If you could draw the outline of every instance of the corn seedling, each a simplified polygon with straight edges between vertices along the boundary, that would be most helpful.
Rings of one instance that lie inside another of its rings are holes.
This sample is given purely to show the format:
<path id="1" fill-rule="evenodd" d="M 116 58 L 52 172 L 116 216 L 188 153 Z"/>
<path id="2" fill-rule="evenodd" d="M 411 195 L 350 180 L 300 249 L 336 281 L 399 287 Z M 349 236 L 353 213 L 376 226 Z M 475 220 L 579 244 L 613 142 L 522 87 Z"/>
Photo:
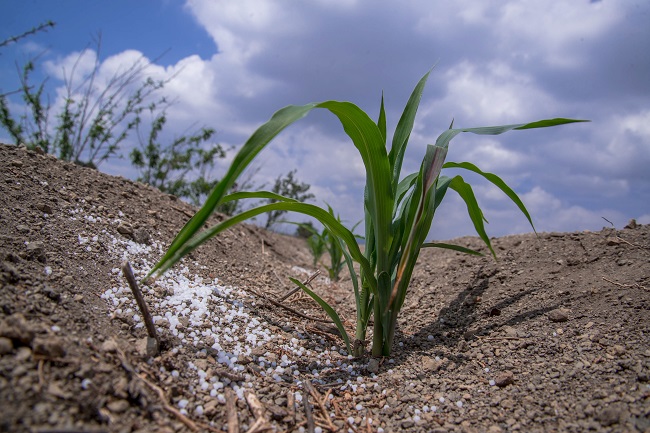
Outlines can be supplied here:
<path id="1" fill-rule="evenodd" d="M 476 231 L 492 254 L 496 256 L 484 227 L 485 218 L 476 200 L 472 187 L 459 175 L 449 177 L 441 175 L 442 168 L 460 168 L 479 174 L 500 189 L 513 201 L 532 225 L 531 217 L 517 194 L 496 175 L 481 170 L 470 162 L 444 163 L 449 144 L 456 135 L 465 132 L 487 135 L 497 135 L 509 131 L 548 127 L 577 122 L 581 120 L 558 118 L 511 125 L 472 128 L 454 128 L 453 124 L 438 137 L 435 143 L 427 145 L 420 170 L 401 178 L 402 163 L 422 93 L 430 71 L 415 86 L 394 132 L 389 150 L 387 146 L 386 122 L 383 95 L 378 120 L 374 121 L 357 106 L 349 102 L 331 101 L 282 108 L 254 132 L 237 154 L 224 177 L 216 186 L 204 204 L 180 231 L 164 255 L 148 275 L 160 275 L 187 254 L 217 234 L 239 223 L 263 213 L 276 210 L 298 212 L 317 219 L 340 245 L 351 277 L 356 303 L 356 332 L 352 340 L 335 310 L 310 289 L 296 280 L 292 279 L 325 310 L 340 331 L 349 353 L 355 356 L 363 355 L 367 328 L 373 315 L 372 355 L 390 355 L 399 312 L 405 300 L 414 267 L 421 248 L 428 247 L 445 248 L 471 254 L 481 254 L 476 251 L 456 245 L 425 242 L 435 213 L 449 188 L 459 194 L 466 204 L 468 213 Z M 362 252 L 353 233 L 345 227 L 329 211 L 314 205 L 300 202 L 267 191 L 227 193 L 242 172 L 265 146 L 281 131 L 316 108 L 326 109 L 336 116 L 360 154 L 366 170 L 366 184 L 363 202 L 365 214 L 365 248 Z M 247 210 L 203 231 L 202 226 L 218 206 L 229 201 L 245 198 L 268 199 L 277 201 Z"/>
<path id="2" fill-rule="evenodd" d="M 337 237 L 331 233 L 325 226 L 320 233 L 310 225 L 298 223 L 303 229 L 312 233 L 307 240 L 307 244 L 313 257 L 313 264 L 315 267 L 326 250 L 329 255 L 330 261 L 329 265 L 323 263 L 327 270 L 329 278 L 335 281 L 339 281 L 339 274 L 345 265 L 343 249 Z M 334 210 L 328 205 L 328 211 L 334 217 Z M 360 220 L 351 230 L 353 231 L 361 222 Z M 338 215 L 336 218 L 339 223 L 342 223 Z M 288 223 L 293 222 L 284 221 Z"/>

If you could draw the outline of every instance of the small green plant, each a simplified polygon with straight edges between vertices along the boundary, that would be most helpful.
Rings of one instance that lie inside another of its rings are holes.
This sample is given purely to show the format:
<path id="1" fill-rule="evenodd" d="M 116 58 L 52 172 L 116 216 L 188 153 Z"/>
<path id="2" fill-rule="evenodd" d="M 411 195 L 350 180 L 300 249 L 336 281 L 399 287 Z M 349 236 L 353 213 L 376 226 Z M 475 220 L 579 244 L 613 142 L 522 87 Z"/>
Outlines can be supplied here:
<path id="1" fill-rule="evenodd" d="M 425 243 L 435 212 L 449 189 L 458 193 L 467 206 L 468 213 L 477 233 L 496 258 L 484 225 L 484 216 L 475 198 L 472 187 L 459 175 L 449 177 L 441 175 L 442 168 L 460 168 L 479 174 L 499 188 L 514 202 L 532 225 L 531 217 L 516 193 L 497 176 L 481 170 L 470 162 L 444 163 L 450 141 L 461 132 L 496 135 L 509 131 L 548 127 L 582 121 L 560 118 L 510 125 L 473 128 L 453 128 L 453 124 L 437 138 L 435 144 L 428 145 L 419 171 L 401 178 L 402 163 L 424 87 L 430 70 L 415 87 L 393 134 L 391 148 L 387 149 L 386 119 L 382 95 L 378 121 L 374 121 L 357 106 L 349 102 L 329 101 L 298 106 L 288 106 L 280 110 L 254 132 L 235 157 L 230 167 L 201 208 L 180 231 L 160 261 L 153 267 L 148 276 L 161 274 L 190 252 L 220 232 L 259 214 L 275 210 L 299 212 L 317 219 L 340 245 L 351 277 L 356 303 L 356 333 L 352 342 L 337 312 L 308 287 L 292 279 L 324 309 L 340 331 L 349 353 L 355 356 L 363 355 L 367 328 L 373 315 L 372 355 L 390 355 L 399 312 L 405 300 L 414 267 L 421 247 L 445 248 L 471 254 L 481 254 L 461 246 L 438 243 Z M 365 214 L 365 248 L 362 252 L 353 233 L 345 227 L 328 211 L 312 204 L 303 203 L 269 192 L 240 192 L 228 195 L 228 190 L 245 168 L 278 133 L 316 108 L 325 108 L 337 117 L 360 154 L 366 169 L 366 184 L 363 203 Z M 273 199 L 277 201 L 248 210 L 205 230 L 200 231 L 207 219 L 219 204 L 241 198 Z M 355 271 L 354 262 L 359 265 L 359 271 Z"/>
<path id="2" fill-rule="evenodd" d="M 330 259 L 330 265 L 324 264 L 328 272 L 329 278 L 335 281 L 339 281 L 339 274 L 345 265 L 343 249 L 337 237 L 330 232 L 325 226 L 320 233 L 310 224 L 300 223 L 299 227 L 312 233 L 307 239 L 307 245 L 313 257 L 313 265 L 315 266 L 326 251 L 328 252 Z M 334 217 L 334 211 L 328 204 L 328 211 Z M 361 221 L 351 228 L 352 232 Z M 342 223 L 338 215 L 336 218 L 339 223 Z"/>

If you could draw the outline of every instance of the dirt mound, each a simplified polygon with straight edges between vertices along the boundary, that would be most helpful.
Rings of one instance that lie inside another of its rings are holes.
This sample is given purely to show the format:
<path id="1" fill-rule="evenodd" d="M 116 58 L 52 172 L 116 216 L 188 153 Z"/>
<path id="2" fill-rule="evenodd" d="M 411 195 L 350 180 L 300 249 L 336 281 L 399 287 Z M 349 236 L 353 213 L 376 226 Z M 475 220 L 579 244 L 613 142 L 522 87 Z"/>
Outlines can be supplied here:
<path id="1" fill-rule="evenodd" d="M 143 291 L 161 338 L 161 353 L 147 357 L 145 326 L 120 269 L 126 259 L 141 278 L 196 209 L 153 188 L 12 146 L 0 145 L 0 431 L 228 431 L 228 413 L 237 414 L 240 431 L 271 427 L 279 431 L 505 431 L 650 431 L 650 226 L 635 226 L 591 232 L 509 236 L 493 240 L 500 259 L 467 257 L 450 251 L 423 250 L 401 318 L 392 359 L 349 359 L 340 347 L 343 343 L 331 330 L 322 311 L 301 293 L 277 303 L 289 289 L 288 275 L 305 280 L 315 272 L 303 241 L 243 224 L 219 236 Z M 342 313 L 350 330 L 354 325 L 354 298 L 348 281 L 333 282 L 318 276 L 311 286 Z M 455 241 L 480 250 L 478 238 L 461 238 Z M 312 404 L 311 421 L 305 411 L 306 400 Z"/>

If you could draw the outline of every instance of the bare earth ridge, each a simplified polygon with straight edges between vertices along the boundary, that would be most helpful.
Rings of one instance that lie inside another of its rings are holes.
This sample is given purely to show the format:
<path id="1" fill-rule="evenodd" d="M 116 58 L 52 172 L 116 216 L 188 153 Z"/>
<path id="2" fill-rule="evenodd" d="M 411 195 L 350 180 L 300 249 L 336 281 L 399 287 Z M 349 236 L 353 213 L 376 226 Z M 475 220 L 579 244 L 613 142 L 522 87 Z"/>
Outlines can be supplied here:
<path id="1" fill-rule="evenodd" d="M 141 279 L 196 209 L 148 186 L 56 160 L 51 156 L 0 144 L 0 431 L 25 432 L 345 431 L 364 432 L 441 432 L 650 431 L 650 226 L 632 224 L 623 229 L 605 228 L 598 232 L 526 234 L 493 239 L 500 261 L 439 250 L 423 250 L 401 318 L 391 359 L 350 359 L 328 322 L 320 307 L 300 292 L 277 304 L 273 304 L 292 288 L 288 276 L 306 281 L 315 271 L 303 240 L 241 225 L 212 240 L 143 291 L 161 339 L 161 353 L 147 356 L 145 326 L 120 268 L 126 259 Z M 310 285 L 338 310 L 353 334 L 354 300 L 349 278 L 334 283 L 319 275 Z M 484 250 L 477 238 L 467 237 L 454 242 Z"/>

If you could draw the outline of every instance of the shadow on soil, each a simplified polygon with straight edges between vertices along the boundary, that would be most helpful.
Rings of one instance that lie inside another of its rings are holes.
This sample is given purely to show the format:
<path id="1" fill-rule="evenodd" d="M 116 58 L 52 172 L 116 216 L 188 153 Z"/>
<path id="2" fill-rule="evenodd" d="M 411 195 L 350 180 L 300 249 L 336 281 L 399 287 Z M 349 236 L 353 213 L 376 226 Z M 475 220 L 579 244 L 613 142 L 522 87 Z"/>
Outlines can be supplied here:
<path id="1" fill-rule="evenodd" d="M 502 312 L 522 299 L 535 293 L 537 289 L 529 289 L 503 300 L 487 309 L 478 301 L 490 287 L 490 278 L 495 275 L 496 270 L 486 273 L 482 267 L 476 273 L 473 279 L 461 293 L 447 306 L 441 309 L 438 315 L 438 319 L 425 326 L 414 334 L 408 336 L 396 329 L 395 345 L 393 349 L 395 365 L 399 365 L 415 353 L 421 353 L 434 354 L 441 345 L 457 353 L 450 358 L 448 352 L 445 356 L 457 363 L 462 363 L 468 360 L 458 348 L 463 346 L 461 342 L 474 340 L 477 336 L 487 336 L 505 326 L 513 326 L 542 315 L 559 307 L 558 303 L 521 312 L 503 321 L 499 321 Z M 480 328 L 473 328 L 472 325 L 482 317 L 494 317 L 494 322 Z M 403 342 L 403 346 L 397 346 L 398 342 Z"/>

